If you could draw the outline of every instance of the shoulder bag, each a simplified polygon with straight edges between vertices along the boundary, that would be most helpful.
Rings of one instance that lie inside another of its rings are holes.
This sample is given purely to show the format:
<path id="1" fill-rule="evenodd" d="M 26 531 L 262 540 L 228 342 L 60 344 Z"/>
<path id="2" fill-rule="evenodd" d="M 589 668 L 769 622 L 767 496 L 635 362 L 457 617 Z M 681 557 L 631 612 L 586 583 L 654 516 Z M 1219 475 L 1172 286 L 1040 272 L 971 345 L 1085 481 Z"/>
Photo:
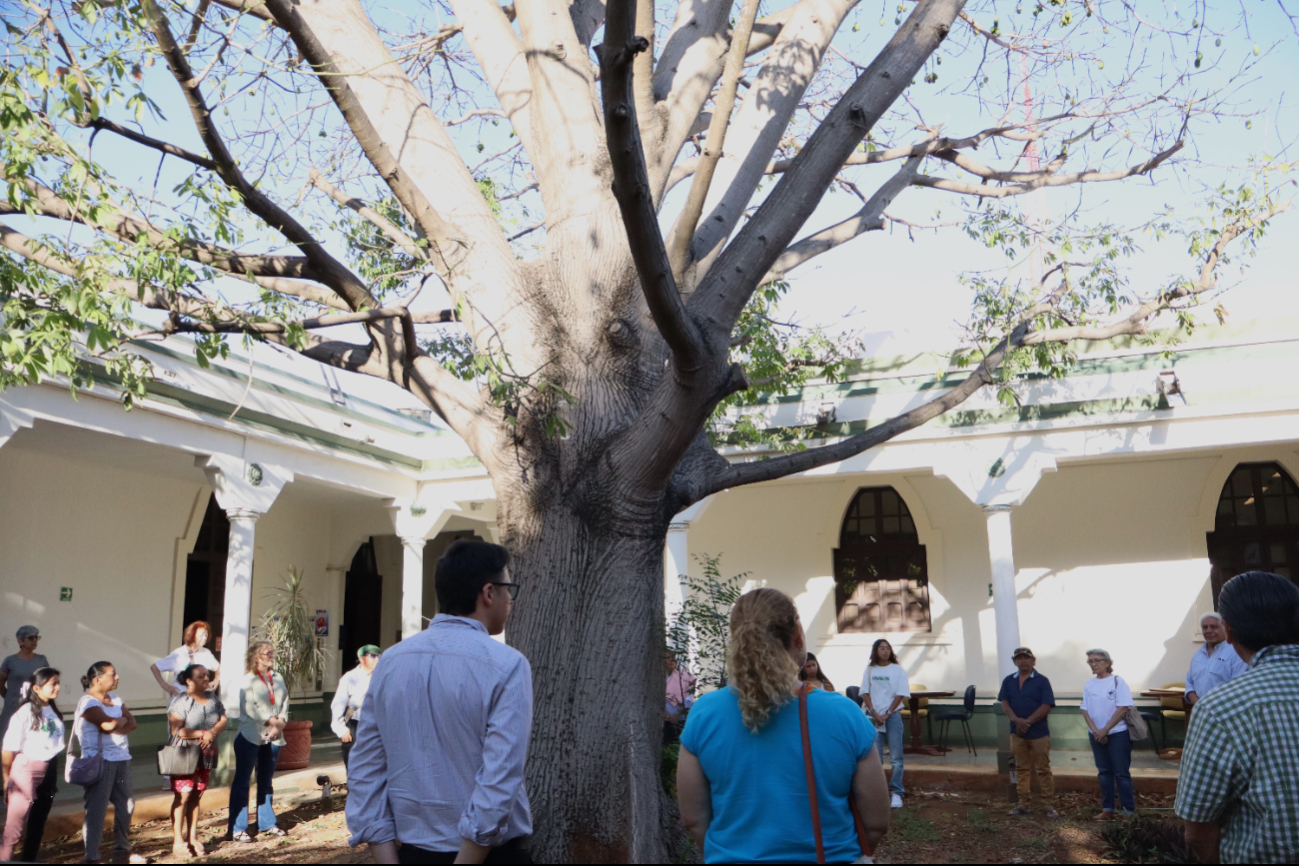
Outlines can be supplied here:
<path id="1" fill-rule="evenodd" d="M 802 749 L 808 788 L 817 863 L 822 864 L 826 863 L 816 789 L 807 711 L 807 696 L 813 687 L 805 683 L 799 690 L 799 713 L 802 742 Z M 874 850 L 869 845 L 863 821 L 854 796 L 850 791 L 849 803 L 862 855 L 854 862 L 861 864 L 873 864 Z"/>
<path id="2" fill-rule="evenodd" d="M 187 740 L 173 735 L 166 744 L 158 748 L 157 759 L 157 771 L 160 776 L 188 776 L 197 772 L 201 753 L 201 745 L 199 740 Z M 191 710 L 196 702 L 191 696 Z"/>
<path id="3" fill-rule="evenodd" d="M 68 755 L 65 765 L 65 782 L 89 787 L 99 781 L 103 771 L 103 730 L 97 727 L 97 752 L 88 758 L 84 753 L 84 741 L 80 739 L 79 724 L 84 711 L 76 714 L 73 721 L 71 736 L 68 743 Z M 82 755 L 72 756 L 72 740 L 81 741 Z"/>
<path id="4" fill-rule="evenodd" d="M 1150 735 L 1147 723 L 1136 706 L 1134 701 L 1134 705 L 1128 708 L 1124 718 L 1132 742 L 1148 739 Z M 1121 678 L 1115 675 L 1117 691 L 1117 683 L 1122 682 Z"/>

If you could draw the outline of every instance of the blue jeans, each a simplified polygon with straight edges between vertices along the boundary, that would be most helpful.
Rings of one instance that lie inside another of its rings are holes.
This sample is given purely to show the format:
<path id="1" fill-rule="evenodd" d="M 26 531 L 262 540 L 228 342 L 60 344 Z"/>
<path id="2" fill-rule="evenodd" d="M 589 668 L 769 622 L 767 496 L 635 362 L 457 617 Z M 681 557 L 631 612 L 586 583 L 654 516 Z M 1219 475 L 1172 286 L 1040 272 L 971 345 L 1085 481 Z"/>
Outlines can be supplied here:
<path id="1" fill-rule="evenodd" d="M 1089 739 L 1098 773 L 1102 802 L 1103 811 L 1114 811 L 1115 803 L 1114 793 L 1116 784 L 1122 808 L 1126 811 L 1135 811 L 1134 789 L 1130 771 L 1132 746 L 1129 732 L 1125 730 L 1117 733 L 1111 732 L 1107 737 L 1107 742 L 1103 745 L 1097 743 L 1095 737 L 1089 733 Z"/>
<path id="2" fill-rule="evenodd" d="M 271 744 L 253 744 L 240 735 L 235 737 L 234 746 L 236 765 L 234 777 L 231 783 L 229 799 L 229 828 L 231 833 L 236 835 L 247 831 L 249 824 L 249 798 L 251 778 L 256 768 L 257 796 L 257 827 L 260 832 L 276 826 L 276 817 L 272 807 L 273 791 L 273 776 L 281 746 Z"/>
<path id="3" fill-rule="evenodd" d="M 901 796 L 905 793 L 903 783 L 904 724 L 900 712 L 895 712 L 886 719 L 884 732 L 877 731 L 876 743 L 881 764 L 884 760 L 884 752 L 885 738 L 887 738 L 891 761 L 892 771 L 889 785 L 891 793 Z"/>

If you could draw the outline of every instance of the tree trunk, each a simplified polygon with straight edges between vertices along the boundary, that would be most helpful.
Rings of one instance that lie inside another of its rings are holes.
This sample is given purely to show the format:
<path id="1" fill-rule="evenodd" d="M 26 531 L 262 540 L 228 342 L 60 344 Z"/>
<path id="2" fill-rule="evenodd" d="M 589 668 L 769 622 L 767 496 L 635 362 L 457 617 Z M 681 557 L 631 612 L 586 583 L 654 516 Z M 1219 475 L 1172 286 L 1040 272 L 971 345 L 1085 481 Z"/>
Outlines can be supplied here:
<path id="1" fill-rule="evenodd" d="M 513 554 L 512 576 L 523 588 L 507 629 L 507 640 L 531 661 L 534 683 L 534 722 L 526 785 L 534 817 L 533 856 L 540 862 L 661 862 L 690 855 L 675 804 L 667 798 L 660 783 L 664 666 L 663 550 L 667 518 L 646 515 L 642 523 L 609 520 L 611 511 L 582 515 L 562 506 L 527 508 L 521 495 L 502 502 L 504 540 Z"/>

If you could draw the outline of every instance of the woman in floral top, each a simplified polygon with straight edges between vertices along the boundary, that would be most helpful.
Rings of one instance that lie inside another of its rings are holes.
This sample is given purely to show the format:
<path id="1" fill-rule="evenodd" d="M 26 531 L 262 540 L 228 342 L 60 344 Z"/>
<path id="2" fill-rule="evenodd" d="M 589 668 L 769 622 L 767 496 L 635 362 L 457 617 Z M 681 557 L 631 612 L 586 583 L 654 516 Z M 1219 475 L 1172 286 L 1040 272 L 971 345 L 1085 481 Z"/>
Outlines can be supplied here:
<path id="1" fill-rule="evenodd" d="M 216 740 L 228 725 L 224 705 L 210 688 L 210 673 L 204 665 L 190 665 L 176 675 L 176 683 L 186 689 L 185 693 L 174 698 L 169 709 L 169 721 L 171 736 L 179 739 L 199 741 L 202 753 L 198 768 L 194 774 L 171 776 L 171 785 L 174 795 L 172 814 L 174 838 L 173 853 L 183 857 L 202 856 L 207 852 L 198 837 L 199 802 L 208 785 L 210 770 L 215 764 L 217 753 Z"/>

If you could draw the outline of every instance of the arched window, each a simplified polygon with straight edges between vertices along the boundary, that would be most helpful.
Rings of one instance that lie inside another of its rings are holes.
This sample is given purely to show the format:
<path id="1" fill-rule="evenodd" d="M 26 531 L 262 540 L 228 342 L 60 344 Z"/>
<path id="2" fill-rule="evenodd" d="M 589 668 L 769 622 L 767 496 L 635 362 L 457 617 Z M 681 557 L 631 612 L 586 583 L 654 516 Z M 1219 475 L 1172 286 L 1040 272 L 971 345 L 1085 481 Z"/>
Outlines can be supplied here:
<path id="1" fill-rule="evenodd" d="M 834 551 L 837 623 L 839 632 L 926 632 L 931 630 L 925 547 L 920 544 L 912 516 L 901 496 L 892 487 L 860 488 L 849 507 L 842 524 L 839 548 Z"/>
<path id="2" fill-rule="evenodd" d="M 1299 487 L 1278 463 L 1242 463 L 1236 467 L 1221 491 L 1216 514 L 1215 531 L 1207 534 L 1209 558 L 1213 566 L 1212 587 L 1215 606 L 1222 584 L 1236 574 L 1252 570 L 1270 571 L 1296 580 L 1296 564 L 1299 560 Z"/>

